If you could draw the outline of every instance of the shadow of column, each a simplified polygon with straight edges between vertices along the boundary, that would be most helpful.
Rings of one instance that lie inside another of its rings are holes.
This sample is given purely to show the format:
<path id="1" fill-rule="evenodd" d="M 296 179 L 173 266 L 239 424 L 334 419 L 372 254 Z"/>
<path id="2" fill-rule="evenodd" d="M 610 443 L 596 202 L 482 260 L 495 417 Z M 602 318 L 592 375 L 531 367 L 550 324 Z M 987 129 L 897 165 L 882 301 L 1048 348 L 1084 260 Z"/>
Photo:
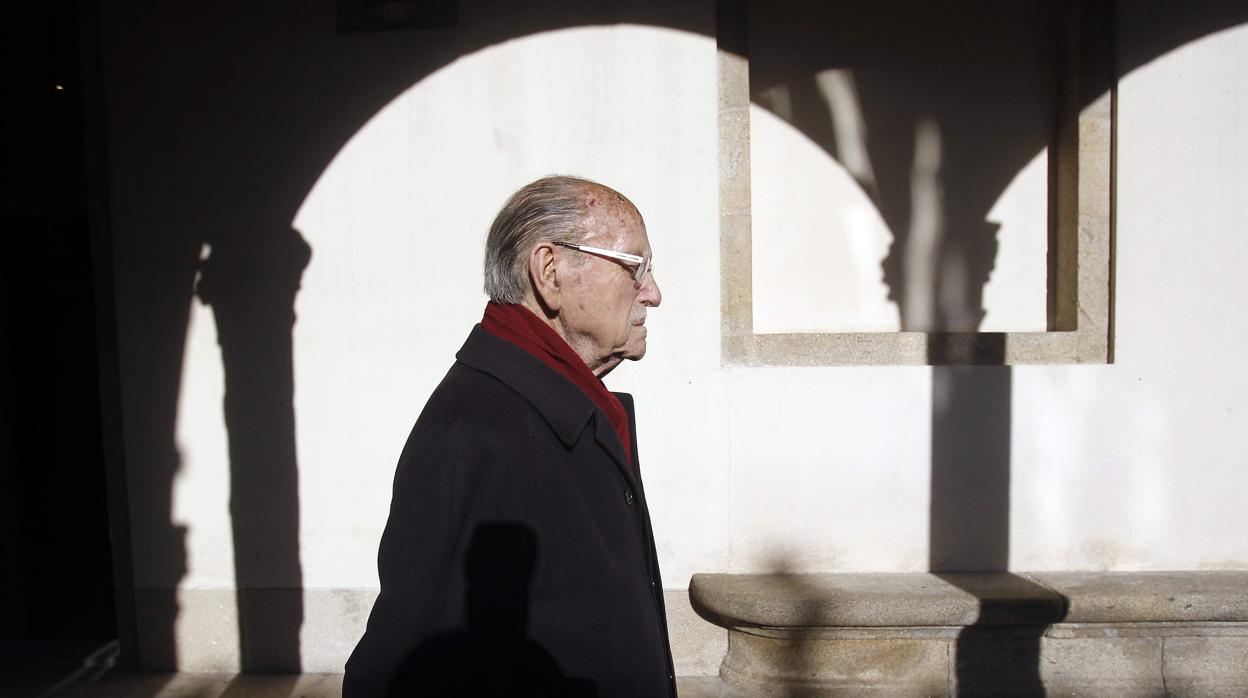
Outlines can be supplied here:
<path id="1" fill-rule="evenodd" d="M 244 672 L 300 672 L 300 630 L 303 622 L 302 571 L 300 562 L 298 470 L 295 431 L 292 336 L 295 297 L 312 250 L 293 228 L 282 235 L 238 235 L 213 242 L 203 263 L 196 292 L 214 311 L 225 377 L 224 417 L 229 439 L 230 496 L 239 625 L 240 669 Z"/>
<path id="2" fill-rule="evenodd" d="M 933 571 L 1002 571 L 1008 566 L 1009 547 L 1010 471 L 1011 368 L 1002 366 L 934 366 L 932 372 L 931 486 L 929 541 L 929 568 Z"/>
<path id="3" fill-rule="evenodd" d="M 946 572 L 1004 572 L 1009 568 L 1010 534 L 1010 473 L 1012 369 L 1006 366 L 935 366 L 932 370 L 931 477 L 929 537 L 929 569 L 946 581 L 979 598 L 980 611 L 976 623 L 963 629 L 956 640 L 953 671 L 957 695 L 1045 695 L 1040 669 L 1040 639 L 1047 626 L 1026 624 L 1008 598 L 995 601 L 974 578 Z M 984 334 L 975 354 L 987 360 L 1004 353 L 1003 335 Z M 1013 575 L 996 583 L 1010 588 L 1040 590 L 1039 586 Z M 931 343 L 939 343 L 941 335 L 932 335 Z"/>

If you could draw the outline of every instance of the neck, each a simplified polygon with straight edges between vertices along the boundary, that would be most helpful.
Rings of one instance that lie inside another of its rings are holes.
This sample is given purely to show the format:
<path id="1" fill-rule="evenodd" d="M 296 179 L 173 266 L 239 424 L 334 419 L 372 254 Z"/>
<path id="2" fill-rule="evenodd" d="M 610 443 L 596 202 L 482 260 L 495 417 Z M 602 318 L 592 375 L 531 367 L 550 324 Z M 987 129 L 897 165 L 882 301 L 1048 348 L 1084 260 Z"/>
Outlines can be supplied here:
<path id="1" fill-rule="evenodd" d="M 583 338 L 568 330 L 557 313 L 553 316 L 534 298 L 532 294 L 528 294 L 520 303 L 550 327 L 567 343 L 586 365 L 594 375 L 600 377 L 607 372 L 606 362 L 594 355 Z"/>

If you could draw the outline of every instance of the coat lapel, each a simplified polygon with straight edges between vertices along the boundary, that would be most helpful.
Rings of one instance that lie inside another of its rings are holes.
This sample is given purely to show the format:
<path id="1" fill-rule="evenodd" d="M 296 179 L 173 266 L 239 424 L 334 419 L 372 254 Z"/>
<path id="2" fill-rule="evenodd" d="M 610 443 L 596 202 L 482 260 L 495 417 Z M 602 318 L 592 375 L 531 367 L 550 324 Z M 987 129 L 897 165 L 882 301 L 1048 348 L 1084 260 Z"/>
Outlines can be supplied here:
<path id="1" fill-rule="evenodd" d="M 584 431 L 588 422 L 593 422 L 594 437 L 598 445 L 610 457 L 639 498 L 642 493 L 636 470 L 625 458 L 619 439 L 608 418 L 579 387 L 522 349 L 505 340 L 492 336 L 477 324 L 456 356 L 461 363 L 494 376 L 514 389 L 532 404 L 566 447 L 573 447 Z M 629 416 L 630 432 L 635 429 L 631 396 L 617 393 Z M 636 454 L 635 437 L 632 451 Z"/>
<path id="2" fill-rule="evenodd" d="M 639 498 L 642 494 L 639 481 L 634 470 L 633 465 L 625 460 L 623 449 L 620 444 L 618 435 L 604 414 L 595 407 L 597 411 L 595 418 L 595 439 L 600 447 L 609 455 L 626 479 L 629 485 Z"/>

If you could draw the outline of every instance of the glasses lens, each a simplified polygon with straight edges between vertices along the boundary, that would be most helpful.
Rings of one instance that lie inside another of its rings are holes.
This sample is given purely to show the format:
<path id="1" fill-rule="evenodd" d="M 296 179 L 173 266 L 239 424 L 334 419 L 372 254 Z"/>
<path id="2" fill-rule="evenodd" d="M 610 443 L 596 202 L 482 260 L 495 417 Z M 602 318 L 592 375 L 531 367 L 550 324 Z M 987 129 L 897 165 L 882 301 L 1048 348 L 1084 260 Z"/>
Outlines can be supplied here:
<path id="1" fill-rule="evenodd" d="M 651 269 L 651 260 L 649 257 L 645 257 L 642 262 L 638 264 L 636 273 L 635 274 L 635 281 L 640 284 L 644 282 Z"/>

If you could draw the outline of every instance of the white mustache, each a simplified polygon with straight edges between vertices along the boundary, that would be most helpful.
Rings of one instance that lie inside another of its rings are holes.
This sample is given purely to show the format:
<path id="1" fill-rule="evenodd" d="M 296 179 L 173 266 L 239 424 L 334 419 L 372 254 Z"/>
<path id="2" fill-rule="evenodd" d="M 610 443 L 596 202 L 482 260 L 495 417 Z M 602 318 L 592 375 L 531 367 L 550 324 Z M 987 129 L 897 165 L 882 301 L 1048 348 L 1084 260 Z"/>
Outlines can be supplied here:
<path id="1" fill-rule="evenodd" d="M 639 307 L 635 308 L 630 312 L 629 320 L 631 325 L 638 326 L 643 325 L 645 322 L 647 313 L 647 309 L 644 305 Z"/>

